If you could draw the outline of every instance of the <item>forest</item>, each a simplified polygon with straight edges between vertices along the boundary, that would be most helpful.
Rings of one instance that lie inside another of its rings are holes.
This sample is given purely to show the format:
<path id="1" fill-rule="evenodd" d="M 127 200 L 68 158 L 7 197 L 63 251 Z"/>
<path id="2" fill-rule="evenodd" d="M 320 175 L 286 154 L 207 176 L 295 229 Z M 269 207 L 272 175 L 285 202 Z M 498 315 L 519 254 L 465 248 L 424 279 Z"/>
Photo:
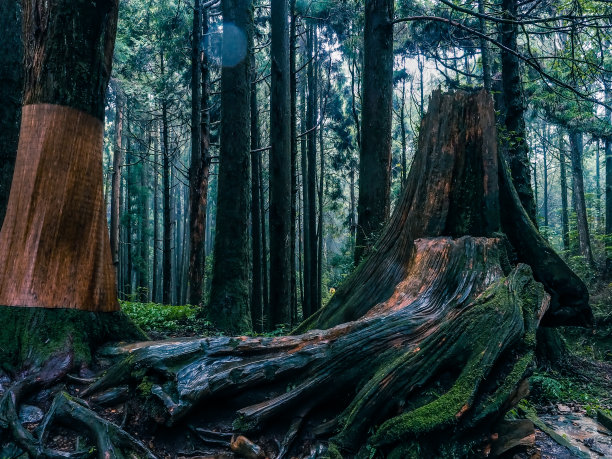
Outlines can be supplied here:
<path id="1" fill-rule="evenodd" d="M 612 458 L 612 2 L 601 0 L 0 0 L 0 455 L 0 459 L 57 458 L 331 459 L 434 458 Z"/>

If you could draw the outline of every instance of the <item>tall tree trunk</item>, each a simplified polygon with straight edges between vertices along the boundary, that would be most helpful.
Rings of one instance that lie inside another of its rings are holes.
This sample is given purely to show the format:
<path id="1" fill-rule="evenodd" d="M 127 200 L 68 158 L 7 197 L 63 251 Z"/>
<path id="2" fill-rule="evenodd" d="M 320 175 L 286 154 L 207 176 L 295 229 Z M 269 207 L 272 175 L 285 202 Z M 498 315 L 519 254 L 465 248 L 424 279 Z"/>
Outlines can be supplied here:
<path id="1" fill-rule="evenodd" d="M 253 271 L 252 276 L 251 319 L 254 331 L 260 333 L 264 331 L 263 316 L 262 266 L 262 234 L 261 230 L 262 212 L 260 194 L 260 157 L 263 151 L 259 151 L 260 146 L 259 133 L 259 120 L 257 102 L 257 70 L 255 64 L 255 54 L 251 54 L 251 94 L 250 107 L 251 139 L 251 168 L 252 172 L 251 179 L 251 226 L 252 260 Z"/>
<path id="2" fill-rule="evenodd" d="M 587 215 L 584 191 L 584 185 L 582 161 L 583 149 L 583 142 L 582 133 L 572 130 L 569 134 L 570 141 L 573 187 L 573 192 L 574 206 L 576 210 L 577 224 L 580 253 L 585 259 L 589 265 L 594 266 Z"/>
<path id="3" fill-rule="evenodd" d="M 513 181 L 521 201 L 532 221 L 537 228 L 536 209 L 531 182 L 529 159 L 529 150 L 526 138 L 526 133 L 524 117 L 524 99 L 521 84 L 519 59 L 516 55 L 502 48 L 501 53 L 503 94 L 505 111 L 504 120 L 508 138 L 504 145 L 508 159 Z M 511 22 L 504 22 L 501 26 L 501 42 L 507 50 L 517 51 L 518 24 Z M 501 6 L 503 18 L 513 21 L 517 21 L 517 0 L 502 0 Z"/>
<path id="4" fill-rule="evenodd" d="M 273 327 L 291 322 L 291 218 L 291 155 L 292 151 L 291 142 L 290 72 L 289 51 L 288 14 L 287 0 L 271 0 L 271 62 L 270 117 L 270 204 L 269 213 L 270 245 L 270 322 Z"/>
<path id="5" fill-rule="evenodd" d="M 601 193 L 600 184 L 601 180 L 600 171 L 600 165 L 601 161 L 600 156 L 600 142 L 598 138 L 596 141 L 596 146 L 595 163 L 596 167 L 595 188 L 595 214 L 595 228 L 594 230 L 596 234 L 601 234 Z"/>
<path id="6" fill-rule="evenodd" d="M 360 160 L 358 211 L 358 228 L 354 262 L 359 263 L 362 257 L 370 251 L 375 237 L 388 217 L 390 208 L 390 176 L 393 85 L 392 79 L 393 67 L 393 32 L 394 0 L 366 0 L 365 6 L 364 53 L 363 76 L 362 136 L 362 146 Z"/>
<path id="7" fill-rule="evenodd" d="M 210 150 L 211 142 L 210 96 L 210 63 L 207 53 L 202 51 L 201 56 L 201 62 L 202 66 L 201 75 L 201 124 L 200 137 L 201 143 L 200 152 L 203 162 L 201 174 L 200 190 L 201 216 L 204 225 L 201 244 L 202 248 L 201 262 L 202 276 L 203 279 L 206 271 L 206 261 L 207 229 L 209 202 L 209 194 L 210 172 L 212 159 Z M 202 37 L 208 36 L 209 32 L 209 20 L 208 9 L 202 10 Z M 202 294 L 204 289 L 204 280 L 202 280 Z"/>
<path id="8" fill-rule="evenodd" d="M 149 174 L 146 161 L 141 161 L 139 166 L 140 172 L 139 206 L 138 205 L 140 239 L 139 244 L 139 287 L 138 292 L 139 300 L 147 303 L 149 296 L 149 233 L 148 216 L 150 207 L 149 202 L 149 189 L 148 182 Z M 148 131 L 148 139 L 147 152 L 150 148 L 151 140 L 151 133 Z"/>
<path id="9" fill-rule="evenodd" d="M 121 339 L 121 333 L 108 325 L 121 322 L 120 316 L 104 313 L 118 311 L 115 271 L 112 261 L 102 185 L 102 156 L 105 97 L 111 69 L 117 18 L 118 2 L 110 0 L 95 3 L 69 0 L 34 0 L 23 2 L 24 84 L 24 103 L 15 172 L 5 218 L 0 237 L 0 306 L 0 321 L 9 333 L 0 333 L 0 360 L 7 365 L 20 365 L 27 359 L 33 368 L 57 352 L 70 356 L 68 361 L 79 365 L 91 359 L 90 346 L 112 334 Z"/>
<path id="10" fill-rule="evenodd" d="M 407 137 L 405 121 L 406 90 L 405 78 L 402 81 L 402 90 L 400 110 L 400 117 L 401 147 L 401 181 L 402 189 L 405 184 L 408 172 L 407 157 Z"/>
<path id="11" fill-rule="evenodd" d="M 479 41 L 480 41 L 482 67 L 483 85 L 486 90 L 490 91 L 492 87 L 491 69 L 490 58 L 491 60 L 489 46 L 487 40 L 481 37 Z M 478 0 L 478 11 L 481 16 L 479 18 L 479 28 L 481 33 L 487 35 L 487 25 L 485 20 L 483 17 L 486 13 L 484 0 Z"/>
<path id="12" fill-rule="evenodd" d="M 310 199 L 310 192 L 308 188 L 308 173 L 309 151 L 307 147 L 307 137 L 309 140 L 309 135 L 302 135 L 300 144 L 301 150 L 302 201 L 303 253 L 303 275 L 302 308 L 303 318 L 308 318 L 313 312 L 311 296 L 311 243 L 312 239 L 311 235 L 310 216 L 311 212 Z M 306 133 L 310 127 L 311 119 L 310 112 L 307 107 L 311 100 L 307 97 L 307 79 L 303 78 L 301 86 L 301 132 Z M 310 27 L 308 27 L 306 32 L 308 36 L 306 50 L 308 51 L 304 55 L 306 62 L 311 58 L 310 48 Z M 311 69 L 310 63 L 308 63 L 308 74 L 310 78 Z"/>
<path id="13" fill-rule="evenodd" d="M 252 51 L 248 45 L 251 41 L 252 27 L 252 1 L 222 0 L 223 22 L 224 20 L 221 83 L 221 103 L 222 109 L 218 182 L 217 209 L 213 272 L 210 305 L 210 316 L 214 324 L 222 330 L 235 333 L 249 331 L 251 327 L 249 296 L 249 247 L 248 224 L 249 201 L 250 125 L 250 55 Z"/>
<path id="14" fill-rule="evenodd" d="M 323 96 L 321 93 L 320 105 L 320 111 L 321 123 L 318 130 L 319 138 L 319 155 L 320 161 L 318 195 L 318 210 L 317 233 L 317 282 L 316 289 L 317 293 L 316 300 L 316 311 L 322 308 L 322 286 L 323 280 L 322 276 L 323 264 L 323 251 L 324 237 L 323 233 L 324 223 L 324 206 L 325 176 L 325 153 L 323 132 L 324 130 L 324 117 Z M 320 75 L 321 71 L 319 64 L 317 73 Z M 320 81 L 320 76 L 316 79 Z"/>
<path id="15" fill-rule="evenodd" d="M 548 230 L 549 222 L 548 217 L 549 212 L 548 208 L 549 204 L 548 185 L 548 145 L 549 141 L 548 130 L 546 126 L 543 126 L 543 140 L 542 144 L 543 164 L 543 209 L 544 225 Z"/>
<path id="16" fill-rule="evenodd" d="M 263 315 L 263 326 L 264 330 L 271 330 L 270 313 L 269 288 L 268 251 L 268 239 L 266 225 L 266 204 L 263 172 L 263 153 L 258 156 L 259 174 L 260 217 L 261 239 L 261 258 L 262 280 Z"/>
<path id="17" fill-rule="evenodd" d="M 123 286 L 124 292 L 126 296 L 130 301 L 134 300 L 132 296 L 133 292 L 133 256 L 134 252 L 133 235 L 133 222 L 134 218 L 133 207 L 133 166 L 126 167 L 125 180 L 125 212 L 124 217 L 126 224 L 126 236 L 125 240 L 126 248 L 125 280 Z M 131 140 L 129 136 L 126 142 L 126 164 L 132 163 L 131 150 Z M 128 116 L 126 120 L 127 127 L 127 131 L 130 132 L 130 119 Z"/>
<path id="18" fill-rule="evenodd" d="M 115 129 L 113 159 L 112 183 L 111 200 L 110 233 L 110 245 L 113 263 L 117 271 L 119 263 L 119 237 L 120 215 L 120 199 L 121 169 L 123 165 L 122 135 L 123 125 L 123 99 L 118 83 L 115 88 L 116 99 L 115 102 Z"/>
<path id="19" fill-rule="evenodd" d="M 155 163 L 153 167 L 154 174 L 153 223 L 154 228 L 153 233 L 153 264 L 152 301 L 155 303 L 159 303 L 161 299 L 159 290 L 160 284 L 159 255 L 160 249 L 159 245 L 160 237 L 160 204 L 159 181 L 159 165 L 161 157 L 159 124 L 154 122 L 155 136 L 155 140 L 154 153 Z"/>
<path id="20" fill-rule="evenodd" d="M 290 254 L 290 270 L 291 276 L 290 281 L 291 303 L 290 307 L 291 325 L 297 324 L 297 310 L 296 245 L 297 198 L 297 106 L 297 70 L 296 66 L 297 52 L 297 44 L 296 23 L 297 19 L 296 10 L 296 0 L 290 0 L 289 14 L 290 12 L 289 59 L 290 100 L 291 172 L 291 226 L 290 231 L 291 235 Z"/>
<path id="21" fill-rule="evenodd" d="M 309 59 L 307 71 L 308 87 L 307 115 L 307 147 L 308 147 L 306 192 L 308 193 L 308 204 L 309 208 L 307 214 L 308 221 L 309 255 L 308 259 L 309 281 L 306 293 L 307 297 L 305 301 L 306 305 L 304 316 L 306 318 L 317 310 L 317 248 L 316 225 L 316 165 L 317 161 L 316 148 L 316 130 L 318 101 L 317 92 L 316 67 L 315 62 L 317 50 L 315 44 L 317 31 L 315 24 L 309 24 L 307 44 L 309 52 Z"/>
<path id="22" fill-rule="evenodd" d="M 23 53 L 21 37 L 21 21 L 22 17 L 20 2 L 15 0 L 0 2 L 0 41 L 4 50 L 0 54 L 0 110 L 0 227 L 2 226 L 8 202 L 18 146 L 23 79 L 23 67 L 22 63 Z"/>
<path id="23" fill-rule="evenodd" d="M 561 202 L 562 201 L 561 217 L 562 225 L 562 237 L 564 250 L 566 254 L 569 254 L 570 248 L 568 208 L 567 183 L 566 161 L 564 147 L 563 134 L 560 128 L 558 130 L 559 152 L 560 174 Z"/>
<path id="24" fill-rule="evenodd" d="M 172 284 L 172 235 L 171 212 L 171 168 L 169 146 L 169 134 L 167 100 L 162 100 L 162 144 L 163 192 L 163 214 L 162 218 L 163 222 L 162 265 L 162 302 L 165 304 L 171 304 Z M 162 53 L 161 60 L 163 68 L 164 57 Z"/>
<path id="25" fill-rule="evenodd" d="M 354 247 L 356 236 L 356 208 L 355 185 L 355 172 L 356 166 L 353 160 L 350 161 L 349 183 L 350 189 L 350 202 L 349 219 L 349 223 L 351 238 L 351 243 L 354 251 Z"/>
<path id="26" fill-rule="evenodd" d="M 608 272 L 612 272 L 612 139 L 608 137 L 604 140 L 605 156 L 605 227 L 606 261 L 606 267 Z M 605 99 L 608 104 L 612 104 L 612 89 L 609 81 L 605 79 L 604 93 L 605 91 Z M 612 110 L 606 108 L 606 119 L 612 124 Z"/>
<path id="27" fill-rule="evenodd" d="M 200 0 L 194 0 L 192 35 L 191 90 L 192 101 L 191 114 L 191 161 L 189 173 L 189 233 L 190 237 L 189 274 L 189 304 L 201 305 L 203 296 L 204 260 L 204 243 L 206 227 L 206 192 L 202 189 L 207 186 L 207 180 L 204 176 L 206 159 L 206 152 L 202 150 L 202 81 L 201 23 L 201 13 Z"/>

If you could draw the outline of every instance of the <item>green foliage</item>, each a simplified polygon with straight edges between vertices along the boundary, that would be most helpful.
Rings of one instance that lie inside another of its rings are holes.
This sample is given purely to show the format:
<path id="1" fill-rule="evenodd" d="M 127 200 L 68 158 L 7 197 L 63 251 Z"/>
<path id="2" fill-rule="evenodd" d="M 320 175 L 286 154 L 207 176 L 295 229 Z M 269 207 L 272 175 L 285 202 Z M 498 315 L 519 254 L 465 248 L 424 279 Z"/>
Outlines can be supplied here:
<path id="1" fill-rule="evenodd" d="M 544 373 L 540 372 L 535 374 L 530 378 L 531 394 L 531 399 L 540 404 L 563 402 L 575 402 L 594 406 L 597 402 L 597 394 L 592 393 L 589 389 L 588 385 L 576 381 L 571 378 L 562 376 L 556 373 Z"/>
<path id="2" fill-rule="evenodd" d="M 210 327 L 210 323 L 206 321 L 202 321 L 198 320 L 197 315 L 199 310 L 196 306 L 188 305 L 165 305 L 153 303 L 143 303 L 139 302 L 121 301 L 122 310 L 140 327 L 147 332 L 171 333 L 176 331 L 180 328 L 183 335 L 187 330 L 196 331 L 203 328 Z"/>

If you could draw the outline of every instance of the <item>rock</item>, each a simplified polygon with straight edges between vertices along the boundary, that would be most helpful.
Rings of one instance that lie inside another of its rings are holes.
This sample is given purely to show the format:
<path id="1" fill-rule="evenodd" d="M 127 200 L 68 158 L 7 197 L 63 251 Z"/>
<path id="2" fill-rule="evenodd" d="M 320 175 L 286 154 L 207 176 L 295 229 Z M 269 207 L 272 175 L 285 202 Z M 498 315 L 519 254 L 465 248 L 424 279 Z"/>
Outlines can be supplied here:
<path id="1" fill-rule="evenodd" d="M 566 405 L 562 404 L 557 404 L 557 411 L 561 414 L 568 414 L 572 411 L 570 407 Z"/>
<path id="2" fill-rule="evenodd" d="M 252 442 L 244 436 L 237 436 L 233 437 L 230 445 L 231 450 L 237 454 L 245 458 L 250 459 L 261 459 L 265 458 L 265 454 L 261 447 Z"/>
<path id="3" fill-rule="evenodd" d="M 35 406 L 27 405 L 21 405 L 19 412 L 19 419 L 22 424 L 38 423 L 44 418 L 44 414 L 41 409 Z"/>
<path id="4" fill-rule="evenodd" d="M 533 422 L 525 419 L 519 420 L 506 420 L 497 424 L 494 434 L 491 436 L 493 441 L 492 446 L 492 452 L 494 457 L 499 456 L 517 447 L 529 448 L 535 446 L 535 431 Z"/>

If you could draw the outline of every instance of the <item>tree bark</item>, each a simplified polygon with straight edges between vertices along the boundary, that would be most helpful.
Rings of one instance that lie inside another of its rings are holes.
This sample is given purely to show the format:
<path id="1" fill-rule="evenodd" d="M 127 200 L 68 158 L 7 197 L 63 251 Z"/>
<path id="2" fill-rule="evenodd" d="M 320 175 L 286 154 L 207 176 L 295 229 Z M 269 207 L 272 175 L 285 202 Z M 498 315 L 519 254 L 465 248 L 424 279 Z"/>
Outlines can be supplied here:
<path id="1" fill-rule="evenodd" d="M 271 62 L 270 117 L 270 201 L 269 220 L 270 242 L 270 323 L 273 328 L 291 323 L 291 226 L 291 162 L 292 147 L 291 141 L 290 70 L 289 53 L 288 10 L 287 0 L 271 0 Z"/>
<path id="2" fill-rule="evenodd" d="M 262 266 L 262 234 L 261 229 L 262 213 L 260 193 L 260 161 L 261 151 L 256 151 L 260 148 L 259 129 L 259 121 L 257 101 L 257 73 L 255 63 L 255 54 L 251 54 L 251 92 L 250 107 L 251 139 L 251 198 L 252 202 L 251 209 L 251 237 L 253 262 L 251 308 L 251 319 L 254 331 L 260 333 L 264 331 L 263 314 Z"/>
<path id="3" fill-rule="evenodd" d="M 118 83 L 115 88 L 116 97 L 115 100 L 115 129 L 113 159 L 111 203 L 110 234 L 110 245 L 113 263 L 117 274 L 119 263 L 119 238 L 120 216 L 121 169 L 123 165 L 122 135 L 123 125 L 123 100 Z"/>
<path id="4" fill-rule="evenodd" d="M 304 319 L 316 312 L 317 308 L 317 268 L 318 264 L 317 259 L 318 252 L 317 247 L 316 220 L 316 180 L 317 146 L 316 136 L 318 112 L 318 82 L 316 78 L 316 64 L 315 60 L 317 55 L 316 40 L 317 29 L 315 24 L 310 23 L 308 27 L 307 45 L 309 56 L 307 72 L 308 87 L 307 112 L 307 172 L 305 193 L 308 193 L 308 210 L 306 214 L 308 229 L 308 246 L 309 250 L 307 270 L 308 270 L 308 283 L 306 290 L 304 313 Z"/>
<path id="5" fill-rule="evenodd" d="M 118 2 L 111 0 L 96 2 L 59 0 L 22 2 L 25 75 L 24 102 L 14 179 L 0 240 L 0 304 L 10 306 L 1 308 L 0 360 L 20 370 L 23 365 L 36 368 L 55 354 L 61 353 L 76 365 L 87 364 L 91 358 L 91 348 L 106 340 L 140 336 L 118 311 L 115 271 L 112 261 L 102 185 L 102 156 L 104 100 L 110 75 L 116 27 Z"/>
<path id="6" fill-rule="evenodd" d="M 221 104 L 222 108 L 216 226 L 213 271 L 210 305 L 210 316 L 215 326 L 225 331 L 234 333 L 245 332 L 251 329 L 249 289 L 249 276 L 250 256 L 248 230 L 249 196 L 250 130 L 250 55 L 252 51 L 248 46 L 252 32 L 252 5 L 250 1 L 222 0 L 224 27 L 223 49 L 222 53 L 223 65 L 221 76 Z"/>
<path id="7" fill-rule="evenodd" d="M 564 147 L 563 136 L 561 129 L 558 129 L 559 153 L 560 175 L 561 201 L 562 201 L 561 215 L 562 225 L 562 237 L 564 250 L 566 254 L 569 254 L 570 249 L 569 228 L 568 208 L 567 185 L 566 163 Z"/>
<path id="8" fill-rule="evenodd" d="M 207 151 L 203 150 L 202 113 L 202 79 L 201 20 L 202 14 L 199 0 L 195 0 L 194 4 L 192 34 L 191 91 L 192 98 L 191 117 L 191 161 L 189 173 L 189 228 L 190 242 L 189 247 L 190 251 L 189 258 L 189 304 L 201 305 L 203 297 L 204 261 L 204 246 L 206 227 L 206 202 L 207 194 L 205 190 L 208 184 L 207 169 Z"/>
<path id="9" fill-rule="evenodd" d="M 605 220 L 606 252 L 606 270 L 611 273 L 612 269 L 612 139 L 608 138 L 604 139 L 605 159 Z M 612 91 L 610 81 L 604 80 L 605 99 L 609 104 L 612 103 Z M 606 117 L 612 124 L 612 110 L 606 109 Z"/>
<path id="10" fill-rule="evenodd" d="M 291 156 L 291 227 L 290 232 L 291 236 L 290 253 L 290 269 L 291 277 L 290 281 L 291 301 L 291 326 L 298 324 L 297 312 L 297 291 L 296 242 L 298 190 L 297 177 L 298 172 L 297 169 L 297 70 L 296 66 L 297 56 L 297 40 L 296 23 L 297 19 L 296 8 L 296 0 L 290 0 L 289 12 L 290 16 L 289 47 L 290 109 Z"/>
<path id="11" fill-rule="evenodd" d="M 587 217 L 584 189 L 584 183 L 582 163 L 583 145 L 582 133 L 574 131 L 569 132 L 570 144 L 573 185 L 573 193 L 574 205 L 576 212 L 578 236 L 580 253 L 585 259 L 590 266 L 594 266 L 594 262 L 592 252 L 590 240 L 590 234 Z"/>
<path id="12" fill-rule="evenodd" d="M 505 113 L 503 114 L 506 131 L 505 148 L 514 184 L 523 205 L 533 222 L 537 227 L 536 209 L 531 182 L 529 159 L 529 150 L 527 142 L 524 115 L 524 99 L 521 84 L 519 59 L 516 55 L 502 48 L 501 53 L 503 94 Z M 504 22 L 501 26 L 501 42 L 507 50 L 518 51 L 517 42 L 518 24 L 510 22 Z M 510 20 L 517 20 L 517 0 L 502 0 L 501 6 L 503 17 Z"/>
<path id="13" fill-rule="evenodd" d="M 163 209 L 162 220 L 163 232 L 162 255 L 162 300 L 163 304 L 171 304 L 172 284 L 172 235 L 171 212 L 171 167 L 169 147 L 169 140 L 168 111 L 167 102 L 164 98 L 162 101 L 162 180 Z M 164 71 L 164 56 L 162 52 L 161 59 L 162 75 Z"/>
<path id="14" fill-rule="evenodd" d="M 490 91 L 492 87 L 492 83 L 490 58 L 490 51 L 488 42 L 485 38 L 480 38 L 480 42 L 482 66 L 483 85 L 485 90 Z M 481 16 L 479 18 L 479 31 L 486 36 L 487 33 L 487 25 L 485 20 L 483 17 L 486 13 L 484 0 L 478 0 L 478 11 Z"/>
<path id="15" fill-rule="evenodd" d="M 4 49 L 0 56 L 0 98 L 3 102 L 0 106 L 0 228 L 4 219 L 7 206 L 17 153 L 20 121 L 23 78 L 23 68 L 22 64 L 23 52 L 21 38 L 21 7 L 19 1 L 5 1 L 0 4 L 0 40 Z"/>
<path id="16" fill-rule="evenodd" d="M 375 239 L 389 215 L 390 205 L 390 179 L 393 86 L 392 78 L 393 68 L 393 30 L 394 4 L 393 0 L 365 0 L 365 10 L 362 117 L 358 209 L 358 227 L 355 254 L 355 264 L 359 263 L 363 256 L 371 251 Z"/>
<path id="17" fill-rule="evenodd" d="M 52 308 L 68 308 L 95 311 L 118 311 L 115 274 L 112 262 L 102 186 L 102 149 L 104 102 L 110 72 L 117 17 L 116 1 L 99 2 L 96 6 L 84 1 L 75 3 L 65 0 L 23 2 L 23 26 L 25 75 L 24 104 L 14 182 L 0 239 L 0 305 Z M 81 20 L 72 22 L 77 12 Z"/>

